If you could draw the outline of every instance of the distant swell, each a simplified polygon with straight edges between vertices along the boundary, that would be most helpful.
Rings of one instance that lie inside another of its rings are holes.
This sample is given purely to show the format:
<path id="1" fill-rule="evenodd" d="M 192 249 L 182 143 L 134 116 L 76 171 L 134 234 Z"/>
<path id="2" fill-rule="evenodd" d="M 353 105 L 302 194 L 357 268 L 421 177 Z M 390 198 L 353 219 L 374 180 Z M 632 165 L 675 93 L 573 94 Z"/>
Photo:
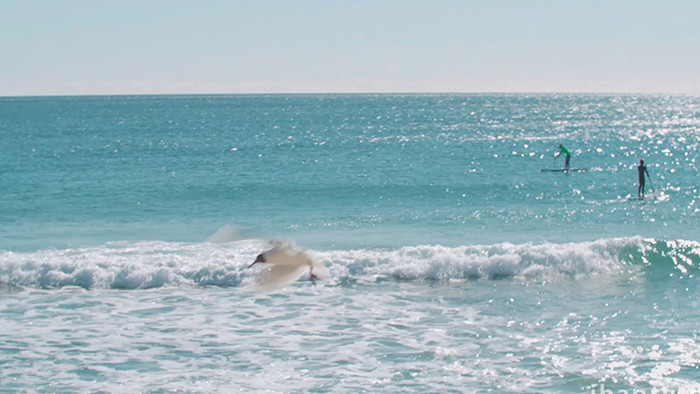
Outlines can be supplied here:
<path id="1" fill-rule="evenodd" d="M 329 269 L 332 277 L 327 284 L 336 285 L 349 281 L 372 282 L 380 280 L 429 281 L 445 282 L 469 280 L 500 280 L 504 279 L 544 281 L 573 279 L 596 275 L 615 275 L 640 272 L 651 278 L 696 276 L 700 262 L 700 243 L 695 241 L 664 241 L 632 237 L 606 239 L 580 243 L 502 244 L 449 247 L 434 245 L 409 246 L 396 249 L 366 249 L 310 252 Z M 220 244 L 148 242 L 126 243 L 111 243 L 97 247 L 60 250 L 45 250 L 27 253 L 0 252 L 0 285 L 47 289 L 75 286 L 87 289 L 137 289 L 205 286 L 234 287 L 248 284 L 259 272 L 259 268 L 246 269 L 258 253 L 268 246 L 262 241 L 251 240 Z"/>

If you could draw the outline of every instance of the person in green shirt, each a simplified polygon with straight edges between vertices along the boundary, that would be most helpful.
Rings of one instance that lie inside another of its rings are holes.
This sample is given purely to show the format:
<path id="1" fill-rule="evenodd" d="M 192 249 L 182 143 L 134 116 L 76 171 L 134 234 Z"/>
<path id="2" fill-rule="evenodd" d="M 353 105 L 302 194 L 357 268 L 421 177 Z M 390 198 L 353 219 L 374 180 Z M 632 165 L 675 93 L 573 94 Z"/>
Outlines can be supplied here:
<path id="1" fill-rule="evenodd" d="M 561 144 L 559 144 L 558 147 L 560 151 L 559 152 L 555 157 L 555 159 L 559 157 L 560 155 L 564 154 L 565 156 L 565 170 L 569 171 L 569 166 L 571 155 L 569 151 Z"/>

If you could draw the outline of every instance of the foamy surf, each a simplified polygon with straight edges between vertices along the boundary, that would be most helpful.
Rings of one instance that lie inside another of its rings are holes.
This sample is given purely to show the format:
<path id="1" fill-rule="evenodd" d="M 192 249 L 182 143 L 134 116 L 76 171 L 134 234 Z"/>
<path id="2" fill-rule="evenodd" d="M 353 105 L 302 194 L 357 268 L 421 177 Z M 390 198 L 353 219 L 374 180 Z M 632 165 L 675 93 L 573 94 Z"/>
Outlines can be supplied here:
<path id="1" fill-rule="evenodd" d="M 604 239 L 589 242 L 565 243 L 471 245 L 452 247 L 437 245 L 422 245 L 388 249 L 310 250 L 312 256 L 327 268 L 329 281 L 325 285 L 338 285 L 347 282 L 374 282 L 378 280 L 423 281 L 451 283 L 467 280 L 502 280 L 547 281 L 577 279 L 597 275 L 616 275 L 646 272 L 663 277 L 668 275 L 691 276 L 697 273 L 700 262 L 700 243 L 692 241 L 667 241 L 631 237 Z M 16 253 L 7 251 L 0 252 L 0 283 L 11 286 L 42 288 L 56 288 L 75 286 L 87 289 L 145 289 L 163 287 L 188 287 L 203 286 L 234 287 L 254 284 L 257 272 L 246 269 L 259 253 L 270 248 L 266 242 L 259 240 L 243 240 L 224 244 L 153 242 L 122 242 L 84 248 Z"/>

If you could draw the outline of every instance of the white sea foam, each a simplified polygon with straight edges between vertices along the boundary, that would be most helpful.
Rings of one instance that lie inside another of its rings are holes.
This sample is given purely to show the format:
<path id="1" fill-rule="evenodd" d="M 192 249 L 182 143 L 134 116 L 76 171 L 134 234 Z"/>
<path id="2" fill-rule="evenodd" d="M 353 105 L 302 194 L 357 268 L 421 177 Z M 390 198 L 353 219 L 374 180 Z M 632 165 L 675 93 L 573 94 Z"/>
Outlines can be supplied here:
<path id="1" fill-rule="evenodd" d="M 633 237 L 606 239 L 583 243 L 501 244 L 450 247 L 435 245 L 408 246 L 396 249 L 361 249 L 326 251 L 309 251 L 316 260 L 327 267 L 331 285 L 349 281 L 372 282 L 379 280 L 432 281 L 453 283 L 465 280 L 487 280 L 510 279 L 547 281 L 594 275 L 607 275 L 638 270 L 648 266 L 666 276 L 668 269 L 681 275 L 694 275 L 700 262 L 697 243 L 688 241 L 663 242 Z M 244 240 L 225 244 L 148 242 L 110 243 L 96 247 L 16 253 L 7 251 L 0 252 L 0 283 L 13 286 L 48 288 L 75 286 L 86 288 L 138 289 L 161 287 L 196 286 L 215 286 L 226 287 L 244 285 L 254 280 L 256 271 L 246 269 L 259 253 L 270 247 L 262 240 Z"/>
<path id="2" fill-rule="evenodd" d="M 581 275 L 602 274 L 619 271 L 623 263 L 619 260 L 619 253 L 624 247 L 642 248 L 642 238 L 619 238 L 580 243 L 554 244 L 503 244 L 451 247 L 436 245 L 410 246 L 394 250 L 359 250 L 326 252 L 318 254 L 331 269 L 332 274 L 338 277 L 388 277 L 404 280 L 428 280 L 445 281 L 459 279 L 501 279 L 514 277 L 526 279 L 554 279 L 564 277 L 576 277 Z"/>
<path id="3" fill-rule="evenodd" d="M 161 242 L 111 243 L 95 247 L 59 250 L 45 250 L 24 253 L 0 252 L 0 282 L 12 285 L 49 288 L 53 287 L 78 286 L 85 288 L 105 288 L 128 289 L 149 288 L 167 286 L 207 286 L 238 286 L 249 276 L 243 269 L 254 260 L 255 256 L 264 246 L 262 240 L 238 241 L 234 247 L 205 243 L 173 243 Z"/>

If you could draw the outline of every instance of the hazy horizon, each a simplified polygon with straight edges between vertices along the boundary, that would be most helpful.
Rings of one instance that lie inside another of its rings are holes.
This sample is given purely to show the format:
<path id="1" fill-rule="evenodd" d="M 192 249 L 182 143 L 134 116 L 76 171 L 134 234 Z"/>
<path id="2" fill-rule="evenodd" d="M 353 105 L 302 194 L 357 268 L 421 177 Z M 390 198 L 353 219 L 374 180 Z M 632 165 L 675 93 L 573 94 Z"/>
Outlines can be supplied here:
<path id="1" fill-rule="evenodd" d="M 682 0 L 670 2 L 632 1 L 613 2 L 597 1 L 578 2 L 505 0 L 490 2 L 441 0 L 433 2 L 386 0 L 382 1 L 336 2 L 309 0 L 290 3 L 267 0 L 255 2 L 198 2 L 166 1 L 99 3 L 72 0 L 60 2 L 7 0 L 0 3 L 0 51 L 6 61 L 0 63 L 0 96 L 215 94 L 398 93 L 559 93 L 700 95 L 700 53 L 695 50 L 700 31 L 695 15 L 700 14 L 700 2 Z"/>

